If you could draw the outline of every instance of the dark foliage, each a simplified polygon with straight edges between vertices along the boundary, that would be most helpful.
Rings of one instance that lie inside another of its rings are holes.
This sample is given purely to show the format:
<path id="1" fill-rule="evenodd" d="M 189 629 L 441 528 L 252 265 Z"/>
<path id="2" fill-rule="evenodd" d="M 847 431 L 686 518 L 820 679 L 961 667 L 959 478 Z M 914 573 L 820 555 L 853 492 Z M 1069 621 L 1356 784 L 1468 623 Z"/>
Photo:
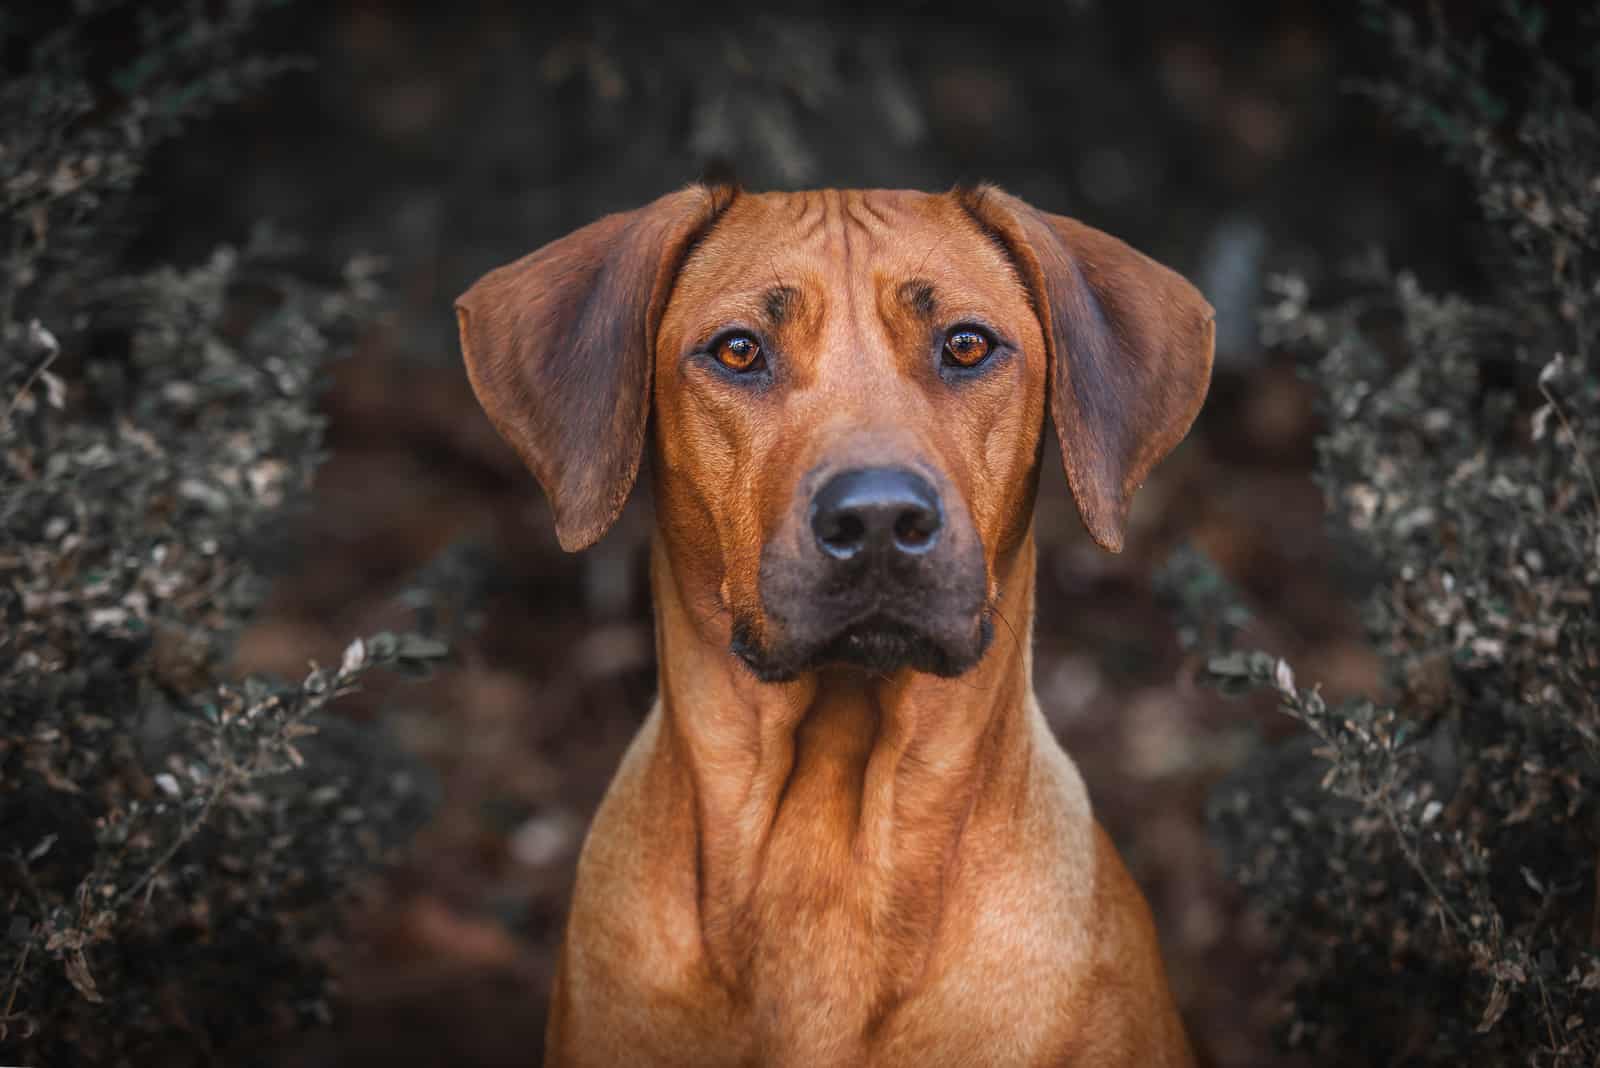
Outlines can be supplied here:
<path id="1" fill-rule="evenodd" d="M 10 1063 L 239 1063 L 266 1056 L 271 1035 L 329 1015 L 325 975 L 313 948 L 346 881 L 402 838 L 425 804 L 423 784 L 407 762 L 355 727 L 321 720 L 320 712 L 377 665 L 420 666 L 443 652 L 436 641 L 388 634 L 350 644 L 338 666 L 312 669 L 297 685 L 227 675 L 231 642 L 263 595 L 252 561 L 317 465 L 322 422 L 313 409 L 317 369 L 374 309 L 373 264 L 355 261 L 336 285 L 311 284 L 280 266 L 286 244 L 261 231 L 244 248 L 221 247 L 197 267 L 120 268 L 119 235 L 132 234 L 126 198 L 152 146 L 288 66 L 243 50 L 257 4 L 237 1 L 198 19 L 192 6 L 87 5 L 51 26 L 0 14 L 0 206 L 0 836 L 0 1059 Z M 132 54 L 102 43 L 138 40 Z"/>
<path id="2" fill-rule="evenodd" d="M 1211 821 L 1237 879 L 1274 923 L 1295 991 L 1284 1039 L 1324 1064 L 1600 1064 L 1600 900 L 1596 798 L 1600 759 L 1600 362 L 1594 325 L 1600 308 L 1600 135 L 1595 110 L 1597 9 L 1582 15 L 1510 3 L 1471 29 L 1373 7 L 1373 22 L 1395 54 L 1393 79 L 1361 88 L 1467 169 L 1481 202 L 1488 288 L 1482 296 L 1431 295 L 1411 276 L 1372 262 L 1353 274 L 1355 295 L 1329 304 L 1314 302 L 1305 281 L 1284 277 L 1264 318 L 1268 341 L 1302 349 L 1325 404 L 1318 477 L 1337 531 L 1372 579 L 1364 621 L 1388 668 L 1385 692 L 1334 706 L 1300 683 L 1289 663 L 1266 653 L 1225 652 L 1210 659 L 1210 674 L 1229 689 L 1267 688 L 1309 734 L 1250 763 L 1214 793 Z M 1169 565 L 1165 578 L 1196 618 L 1240 623 L 1224 582 L 1189 554 Z"/>

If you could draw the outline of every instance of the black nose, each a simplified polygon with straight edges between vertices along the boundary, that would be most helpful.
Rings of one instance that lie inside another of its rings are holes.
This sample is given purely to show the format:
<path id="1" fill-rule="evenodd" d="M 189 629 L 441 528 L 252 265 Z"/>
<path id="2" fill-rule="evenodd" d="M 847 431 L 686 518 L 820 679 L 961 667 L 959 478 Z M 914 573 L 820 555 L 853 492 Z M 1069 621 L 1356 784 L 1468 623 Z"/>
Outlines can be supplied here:
<path id="1" fill-rule="evenodd" d="M 847 471 L 830 478 L 812 498 L 811 525 L 822 552 L 842 561 L 864 553 L 913 556 L 927 553 L 935 546 L 942 523 L 941 505 L 934 490 L 922 477 L 907 469 L 879 467 Z"/>

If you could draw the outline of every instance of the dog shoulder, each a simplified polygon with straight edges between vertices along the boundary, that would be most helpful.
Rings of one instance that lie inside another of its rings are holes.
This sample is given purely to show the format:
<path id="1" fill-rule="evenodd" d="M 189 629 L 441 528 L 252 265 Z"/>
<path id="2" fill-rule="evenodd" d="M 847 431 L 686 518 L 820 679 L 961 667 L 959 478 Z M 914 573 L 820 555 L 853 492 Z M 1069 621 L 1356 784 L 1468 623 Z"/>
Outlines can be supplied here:
<path id="1" fill-rule="evenodd" d="M 1080 981 L 1083 997 L 1076 999 L 1069 1053 L 1063 1064 L 1136 1065 L 1152 1068 L 1193 1068 L 1193 1056 L 1166 978 L 1154 922 L 1148 904 L 1102 827 L 1096 825 L 1096 885 L 1093 908 L 1095 936 L 1094 962 Z"/>
<path id="2" fill-rule="evenodd" d="M 661 716 L 656 708 L 635 737 L 595 817 L 580 858 L 572 908 L 561 953 L 548 1040 L 550 1063 L 565 1065 L 612 1065 L 626 1063 L 638 1049 L 679 1049 L 695 1068 L 708 1063 L 693 1050 L 708 1048 L 708 1037 L 727 1031 L 729 1013 L 725 998 L 711 978 L 694 911 L 696 865 L 692 856 L 678 853 L 693 835 L 679 832 L 671 822 L 689 817 L 683 792 L 663 790 L 655 777 L 664 773 L 657 755 Z M 562 1011 L 580 1004 L 583 1012 Z"/>
<path id="3" fill-rule="evenodd" d="M 581 984 L 590 970 L 598 973 L 625 963 L 624 970 L 670 987 L 688 981 L 702 952 L 693 907 L 695 893 L 693 856 L 679 855 L 693 838 L 672 824 L 690 818 L 685 797 L 652 781 L 662 773 L 655 751 L 659 742 L 659 710 L 653 710 L 634 738 L 595 815 L 578 861 L 568 932 L 570 979 Z"/>

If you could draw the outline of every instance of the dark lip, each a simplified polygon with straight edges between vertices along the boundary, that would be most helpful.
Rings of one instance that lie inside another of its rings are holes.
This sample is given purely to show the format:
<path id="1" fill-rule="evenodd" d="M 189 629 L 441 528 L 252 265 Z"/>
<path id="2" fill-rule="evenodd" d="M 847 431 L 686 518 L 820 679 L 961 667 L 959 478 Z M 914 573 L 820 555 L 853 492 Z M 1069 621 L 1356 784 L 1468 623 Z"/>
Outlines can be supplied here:
<path id="1" fill-rule="evenodd" d="M 905 667 L 946 678 L 958 676 L 976 664 L 987 650 L 993 635 L 992 621 L 985 612 L 979 623 L 980 636 L 976 648 L 968 652 L 953 651 L 920 627 L 886 615 L 874 614 L 850 623 L 792 660 L 777 658 L 753 641 L 748 630 L 736 628 L 731 650 L 762 682 L 788 682 L 808 671 L 831 667 L 855 668 L 884 675 Z"/>
<path id="2" fill-rule="evenodd" d="M 874 615 L 847 626 L 823 644 L 818 659 L 829 660 L 848 660 L 854 657 L 871 657 L 881 654 L 889 654 L 932 639 L 923 631 L 905 622 L 883 615 Z"/>

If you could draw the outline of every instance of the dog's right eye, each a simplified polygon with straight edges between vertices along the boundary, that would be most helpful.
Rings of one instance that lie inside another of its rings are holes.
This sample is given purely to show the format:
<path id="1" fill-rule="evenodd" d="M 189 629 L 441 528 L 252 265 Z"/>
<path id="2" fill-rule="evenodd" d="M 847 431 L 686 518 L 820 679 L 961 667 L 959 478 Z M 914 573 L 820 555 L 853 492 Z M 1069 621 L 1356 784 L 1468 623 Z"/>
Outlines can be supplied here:
<path id="1" fill-rule="evenodd" d="M 737 333 L 723 338 L 714 349 L 715 356 L 722 365 L 732 371 L 742 373 L 758 370 L 763 365 L 762 350 L 759 342 L 749 334 Z"/>
<path id="2" fill-rule="evenodd" d="M 943 356 L 947 362 L 963 369 L 971 369 L 984 362 L 993 350 L 995 344 L 986 333 L 974 327 L 961 327 L 952 331 L 946 339 Z"/>

